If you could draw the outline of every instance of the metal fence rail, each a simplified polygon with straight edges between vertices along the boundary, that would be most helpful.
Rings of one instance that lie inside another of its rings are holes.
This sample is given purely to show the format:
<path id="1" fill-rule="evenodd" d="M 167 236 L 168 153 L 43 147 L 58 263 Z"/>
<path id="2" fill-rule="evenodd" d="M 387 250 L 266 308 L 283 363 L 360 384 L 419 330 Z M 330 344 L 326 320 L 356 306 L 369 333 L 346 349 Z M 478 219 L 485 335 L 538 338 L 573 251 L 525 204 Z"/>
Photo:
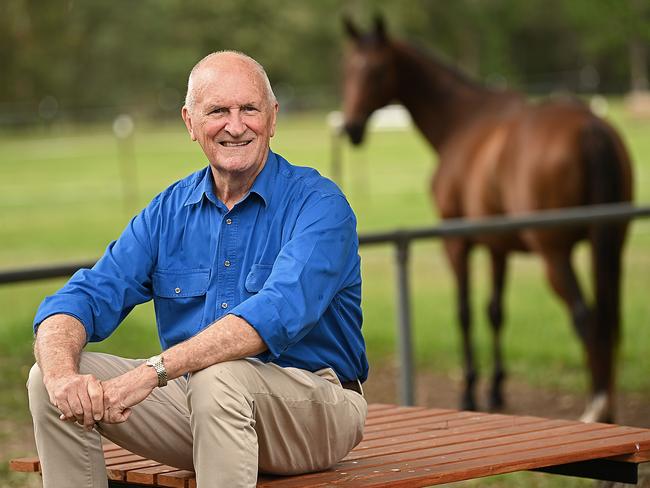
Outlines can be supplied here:
<path id="1" fill-rule="evenodd" d="M 13 269 L 8 269 L 0 272 L 0 284 L 17 283 L 15 282 L 29 281 L 70 276 L 80 269 L 85 268 L 91 268 L 95 263 L 95 261 L 87 261 L 83 262 L 74 262 L 51 265 Z"/>
<path id="2" fill-rule="evenodd" d="M 395 260 L 397 268 L 397 302 L 398 346 L 401 366 L 400 379 L 401 390 L 400 394 L 401 404 L 414 405 L 413 372 L 413 360 L 411 334 L 409 276 L 408 267 L 411 241 L 428 238 L 438 238 L 506 232 L 532 228 L 543 228 L 565 226 L 578 226 L 588 224 L 630 220 L 650 217 L 650 205 L 636 206 L 626 203 L 567 208 L 529 213 L 513 216 L 503 216 L 480 219 L 448 219 L 433 227 L 398 230 L 389 232 L 367 233 L 359 236 L 360 246 L 393 243 L 396 249 Z M 0 284 L 69 276 L 79 269 L 92 267 L 95 262 L 78 262 L 65 264 L 0 271 Z"/>

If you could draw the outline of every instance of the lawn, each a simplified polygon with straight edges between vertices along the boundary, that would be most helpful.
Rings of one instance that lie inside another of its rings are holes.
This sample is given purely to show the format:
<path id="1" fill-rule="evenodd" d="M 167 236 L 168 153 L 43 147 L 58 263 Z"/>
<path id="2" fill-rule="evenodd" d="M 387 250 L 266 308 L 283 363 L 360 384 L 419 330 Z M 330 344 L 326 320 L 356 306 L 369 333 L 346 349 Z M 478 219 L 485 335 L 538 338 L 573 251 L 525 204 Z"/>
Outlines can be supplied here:
<path id="1" fill-rule="evenodd" d="M 138 192 L 135 203 L 125 200 L 119 160 L 120 148 L 109 126 L 65 127 L 0 136 L 0 269 L 95 258 L 120 231 L 133 213 L 169 184 L 206 164 L 198 146 L 191 143 L 180 120 L 176 123 L 137 123 L 133 141 L 136 178 L 130 178 L 126 190 Z M 408 132 L 372 133 L 362 150 L 343 149 L 344 172 L 341 183 L 358 215 L 360 232 L 430 225 L 437 219 L 426 194 L 435 159 L 418 133 Z M 543 278 L 541 263 L 531 256 L 517 255 L 512 261 L 506 298 L 507 322 L 504 339 L 509 374 L 534 385 L 584 391 L 586 387 L 581 351 L 564 311 Z M 418 367 L 444 372 L 459 369 L 458 333 L 455 324 L 453 283 L 438 241 L 419 241 L 413 248 L 411 266 L 414 339 Z M 0 435 L 1 455 L 16 455 L 11 447 L 16 440 L 15 427 L 29 424 L 23 383 L 31 363 L 31 318 L 42 297 L 61 287 L 62 279 L 0 286 L 0 379 Z M 650 268 L 650 220 L 639 220 L 633 224 L 625 261 L 624 302 L 624 328 L 618 376 L 622 390 L 650 392 L 647 352 L 650 348 L 650 302 L 647 298 Z M 362 249 L 364 290 L 364 329 L 372 364 L 377 364 L 395 354 L 395 301 L 393 251 L 389 246 Z M 330 173 L 331 141 L 323 113 L 282 117 L 272 147 L 293 163 L 314 166 L 326 175 Z M 158 351 L 152 307 L 148 304 L 138 307 L 110 339 L 91 348 L 133 357 L 145 357 Z M 618 104 L 613 102 L 611 120 L 622 131 L 635 161 L 637 202 L 650 203 L 650 122 L 628 119 Z M 490 335 L 483 311 L 489 289 L 486 254 L 479 251 L 472 257 L 474 292 L 472 296 L 480 368 L 489 370 Z M 581 246 L 576 257 L 582 282 L 589 284 L 589 253 Z M 0 458 L 0 487 L 6 474 L 4 460 Z"/>

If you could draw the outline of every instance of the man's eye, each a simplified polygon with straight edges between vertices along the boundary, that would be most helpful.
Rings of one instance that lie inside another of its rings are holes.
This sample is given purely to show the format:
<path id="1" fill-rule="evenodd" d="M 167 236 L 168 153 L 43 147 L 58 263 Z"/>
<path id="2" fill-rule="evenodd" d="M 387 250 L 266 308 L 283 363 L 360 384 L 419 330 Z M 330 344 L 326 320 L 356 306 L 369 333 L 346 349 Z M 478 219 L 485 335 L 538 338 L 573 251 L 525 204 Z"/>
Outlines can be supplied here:
<path id="1" fill-rule="evenodd" d="M 223 114 L 227 112 L 227 109 L 223 107 L 217 107 L 219 108 L 215 108 L 209 113 L 214 114 Z"/>
<path id="2" fill-rule="evenodd" d="M 251 106 L 243 106 L 242 109 L 243 112 L 256 112 L 257 110 L 255 107 Z"/>

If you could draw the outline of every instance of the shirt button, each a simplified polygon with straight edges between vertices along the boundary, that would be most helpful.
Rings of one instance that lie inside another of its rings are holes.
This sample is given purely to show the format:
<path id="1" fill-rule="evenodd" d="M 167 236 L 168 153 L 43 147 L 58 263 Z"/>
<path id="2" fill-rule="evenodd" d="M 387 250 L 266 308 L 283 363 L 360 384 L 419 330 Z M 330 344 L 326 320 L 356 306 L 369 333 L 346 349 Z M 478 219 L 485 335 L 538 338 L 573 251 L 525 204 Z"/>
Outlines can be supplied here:
<path id="1" fill-rule="evenodd" d="M 222 304 L 221 302 L 221 307 L 222 309 L 226 309 L 228 306 L 229 305 L 225 302 L 223 302 Z"/>
<path id="2" fill-rule="evenodd" d="M 228 218 L 229 219 L 225 219 L 227 220 L 225 221 L 227 225 L 231 225 L 232 223 L 232 219 Z"/>
<path id="3" fill-rule="evenodd" d="M 174 290 L 176 294 L 179 294 L 181 292 L 181 288 L 177 287 L 176 286 L 175 290 Z"/>
<path id="4" fill-rule="evenodd" d="M 226 267 L 229 267 L 231 264 L 232 263 L 228 260 L 227 259 L 224 263 L 225 268 Z"/>

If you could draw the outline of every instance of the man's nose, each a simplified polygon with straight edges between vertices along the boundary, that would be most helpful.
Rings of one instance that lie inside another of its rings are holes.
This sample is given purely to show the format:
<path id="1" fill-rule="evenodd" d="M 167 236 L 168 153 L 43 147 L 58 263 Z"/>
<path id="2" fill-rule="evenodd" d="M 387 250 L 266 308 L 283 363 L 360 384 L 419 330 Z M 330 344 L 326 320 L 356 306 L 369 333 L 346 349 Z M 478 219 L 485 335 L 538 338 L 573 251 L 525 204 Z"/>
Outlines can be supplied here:
<path id="1" fill-rule="evenodd" d="M 234 111 L 230 113 L 225 129 L 231 136 L 236 137 L 243 135 L 246 130 L 246 126 L 243 121 L 240 111 Z"/>

